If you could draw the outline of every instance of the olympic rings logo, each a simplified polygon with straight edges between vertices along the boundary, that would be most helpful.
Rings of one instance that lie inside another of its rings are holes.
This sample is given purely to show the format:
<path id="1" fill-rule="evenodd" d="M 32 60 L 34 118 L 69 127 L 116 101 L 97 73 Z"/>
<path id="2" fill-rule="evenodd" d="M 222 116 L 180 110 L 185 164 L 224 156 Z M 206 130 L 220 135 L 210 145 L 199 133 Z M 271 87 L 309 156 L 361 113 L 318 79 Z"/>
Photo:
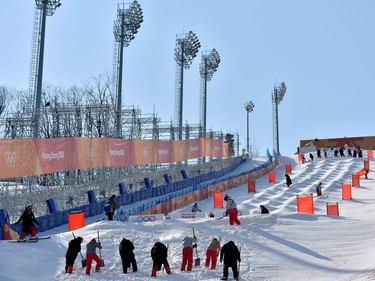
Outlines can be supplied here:
<path id="1" fill-rule="evenodd" d="M 138 222 L 142 222 L 155 221 L 156 219 L 156 217 L 154 216 L 141 216 L 139 217 L 138 217 L 136 221 Z"/>
<path id="2" fill-rule="evenodd" d="M 8 167 L 10 168 L 14 168 L 16 164 L 16 156 L 14 151 L 10 152 L 11 151 L 7 151 L 5 154 L 5 160 L 7 164 Z"/>

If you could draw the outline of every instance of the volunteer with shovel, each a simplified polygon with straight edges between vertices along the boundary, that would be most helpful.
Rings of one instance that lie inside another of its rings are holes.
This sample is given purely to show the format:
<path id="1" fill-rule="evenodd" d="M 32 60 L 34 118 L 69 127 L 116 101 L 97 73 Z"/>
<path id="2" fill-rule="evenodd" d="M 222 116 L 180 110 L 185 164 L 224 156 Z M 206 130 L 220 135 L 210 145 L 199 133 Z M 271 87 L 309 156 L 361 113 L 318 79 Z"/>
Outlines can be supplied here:
<path id="1" fill-rule="evenodd" d="M 100 268 L 102 264 L 102 260 L 100 259 L 96 253 L 96 248 L 97 248 L 101 249 L 102 247 L 100 243 L 101 242 L 97 243 L 95 238 L 94 238 L 87 244 L 86 257 L 87 262 L 86 273 L 88 275 L 90 275 L 91 265 L 93 260 L 95 260 L 96 264 L 96 268 L 95 268 L 97 272 L 100 271 Z"/>
<path id="2" fill-rule="evenodd" d="M 197 239 L 194 235 L 194 237 L 185 237 L 183 240 L 182 260 L 181 271 L 185 271 L 185 268 L 187 271 L 191 271 L 192 270 L 193 260 L 193 248 L 196 248 L 197 246 L 196 241 L 197 243 Z M 187 270 L 186 268 L 187 265 Z"/>
<path id="3" fill-rule="evenodd" d="M 72 273 L 73 269 L 74 262 L 79 252 L 80 254 L 81 250 L 81 243 L 83 242 L 83 238 L 82 237 L 78 237 L 73 239 L 69 242 L 69 245 L 65 256 L 66 260 L 65 272 L 68 273 Z"/>

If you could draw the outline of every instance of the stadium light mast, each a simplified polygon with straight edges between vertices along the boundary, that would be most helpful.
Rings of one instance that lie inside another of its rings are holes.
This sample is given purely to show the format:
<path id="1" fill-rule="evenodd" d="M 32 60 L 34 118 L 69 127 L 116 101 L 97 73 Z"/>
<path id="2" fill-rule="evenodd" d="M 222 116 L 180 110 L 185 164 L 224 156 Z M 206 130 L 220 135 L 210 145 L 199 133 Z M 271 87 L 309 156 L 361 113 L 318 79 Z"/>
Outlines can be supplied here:
<path id="1" fill-rule="evenodd" d="M 116 76 L 116 85 L 115 89 L 117 92 L 117 101 L 116 124 L 116 137 L 121 138 L 122 134 L 121 122 L 122 116 L 121 112 L 122 108 L 122 79 L 123 57 L 123 48 L 128 47 L 130 43 L 134 38 L 143 21 L 143 15 L 142 10 L 139 3 L 135 0 L 130 4 L 126 4 L 122 3 L 118 4 L 117 13 L 117 19 L 114 23 L 113 29 L 115 40 L 117 43 L 117 53 L 115 74 Z"/>
<path id="2" fill-rule="evenodd" d="M 273 105 L 274 124 L 274 150 L 278 156 L 279 154 L 280 156 L 279 143 L 279 135 L 278 114 L 278 106 L 281 101 L 282 101 L 284 96 L 286 92 L 286 86 L 284 82 L 280 83 L 282 84 L 277 84 L 275 83 L 273 91 L 271 93 Z"/>
<path id="3" fill-rule="evenodd" d="M 38 69 L 33 69 L 33 87 L 36 80 L 36 86 L 31 88 L 33 88 L 35 98 L 34 115 L 34 126 L 33 137 L 38 139 L 39 135 L 40 117 L 41 102 L 42 86 L 43 70 L 44 50 L 45 36 L 46 20 L 46 16 L 52 16 L 57 8 L 61 6 L 60 0 L 35 0 L 36 8 L 41 11 L 41 16 L 39 13 L 37 20 L 37 24 L 33 27 L 38 29 L 35 34 L 33 39 L 37 42 L 35 51 L 37 52 L 36 56 L 35 65 L 30 66 Z"/>
<path id="4" fill-rule="evenodd" d="M 207 129 L 206 125 L 207 115 L 207 82 L 211 80 L 213 76 L 214 72 L 216 72 L 220 62 L 220 56 L 216 49 L 212 49 L 210 52 L 206 51 L 202 53 L 202 57 L 200 65 L 201 85 L 200 113 L 200 124 L 203 129 L 203 136 L 205 139 Z"/>
<path id="5" fill-rule="evenodd" d="M 198 38 L 194 32 L 190 31 L 187 33 L 176 35 L 176 41 L 174 57 L 177 64 L 176 71 L 175 96 L 175 112 L 174 120 L 175 124 L 178 128 L 178 139 L 182 141 L 182 128 L 183 106 L 183 69 L 189 69 L 191 65 L 193 60 L 196 56 L 201 45 Z"/>
<path id="6" fill-rule="evenodd" d="M 244 106 L 247 113 L 247 151 L 248 155 L 250 152 L 249 135 L 249 116 L 250 114 L 253 110 L 255 106 L 253 102 L 252 101 L 248 101 Z"/>

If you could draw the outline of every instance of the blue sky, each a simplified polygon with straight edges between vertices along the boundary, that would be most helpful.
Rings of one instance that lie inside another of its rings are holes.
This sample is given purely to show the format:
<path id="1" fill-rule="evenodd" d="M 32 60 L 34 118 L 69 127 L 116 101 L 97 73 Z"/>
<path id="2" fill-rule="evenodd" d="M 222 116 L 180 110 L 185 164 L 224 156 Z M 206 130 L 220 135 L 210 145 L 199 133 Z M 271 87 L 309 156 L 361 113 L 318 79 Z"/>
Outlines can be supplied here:
<path id="1" fill-rule="evenodd" d="M 240 136 L 241 148 L 246 148 L 246 114 L 244 103 L 250 100 L 256 105 L 250 116 L 250 143 L 259 149 L 261 155 L 273 147 L 272 110 L 271 91 L 275 83 L 286 82 L 287 92 L 279 107 L 280 153 L 286 155 L 294 153 L 301 139 L 361 136 L 371 136 L 375 114 L 372 101 L 373 81 L 375 70 L 374 1 L 323 0 L 307 1 L 240 0 L 235 2 L 215 0 L 139 0 L 145 18 L 136 37 L 124 51 L 123 105 L 134 105 L 140 108 L 144 114 L 155 112 L 164 122 L 169 122 L 174 116 L 175 72 L 174 50 L 176 35 L 191 30 L 197 34 L 202 46 L 200 51 L 215 49 L 220 53 L 221 61 L 218 70 L 208 84 L 207 128 L 217 131 L 238 132 Z M 47 18 L 44 64 L 44 81 L 56 86 L 69 87 L 75 84 L 80 85 L 90 77 L 112 72 L 114 38 L 112 33 L 118 1 L 108 0 L 61 0 L 62 5 L 53 16 Z M 0 10 L 0 85 L 26 90 L 28 85 L 34 6 L 35 1 L 3 1 Z M 184 76 L 184 123 L 199 124 L 199 104 L 200 84 L 199 67 L 200 53 Z"/>

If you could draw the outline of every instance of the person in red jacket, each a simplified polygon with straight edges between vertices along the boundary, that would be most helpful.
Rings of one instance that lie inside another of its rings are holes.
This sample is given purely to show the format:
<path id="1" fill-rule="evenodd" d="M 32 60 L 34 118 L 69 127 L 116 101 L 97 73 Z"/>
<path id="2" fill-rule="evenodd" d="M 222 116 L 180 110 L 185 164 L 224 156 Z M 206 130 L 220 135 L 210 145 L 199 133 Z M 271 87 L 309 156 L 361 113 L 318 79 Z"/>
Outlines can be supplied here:
<path id="1" fill-rule="evenodd" d="M 30 205 L 25 208 L 25 209 L 20 217 L 15 223 L 15 225 L 16 225 L 22 221 L 22 232 L 18 240 L 20 241 L 24 240 L 24 238 L 27 234 L 31 234 L 30 240 L 31 239 L 37 239 L 36 236 L 37 229 L 33 223 L 40 224 L 36 219 L 34 214 L 32 210 L 32 206 Z"/>
<path id="2" fill-rule="evenodd" d="M 224 198 L 224 201 L 226 201 L 226 211 L 229 216 L 229 221 L 230 225 L 236 224 L 240 225 L 241 224 L 239 220 L 238 219 L 238 213 L 237 206 L 233 199 L 229 196 L 226 194 Z"/>

